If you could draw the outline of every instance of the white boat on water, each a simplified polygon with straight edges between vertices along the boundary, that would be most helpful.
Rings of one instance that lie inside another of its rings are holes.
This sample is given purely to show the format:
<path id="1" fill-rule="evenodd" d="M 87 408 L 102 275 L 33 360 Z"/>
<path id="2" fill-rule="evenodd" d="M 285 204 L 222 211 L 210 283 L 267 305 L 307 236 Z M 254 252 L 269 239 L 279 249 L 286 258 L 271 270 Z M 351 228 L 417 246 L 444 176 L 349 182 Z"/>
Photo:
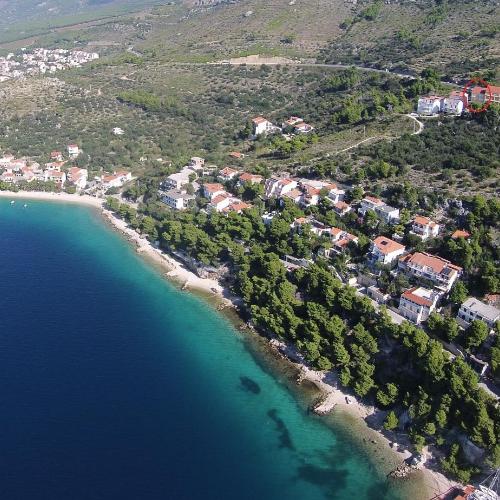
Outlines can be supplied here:
<path id="1" fill-rule="evenodd" d="M 10 203 L 11 205 L 15 204 L 15 201 L 13 200 L 12 199 Z"/>

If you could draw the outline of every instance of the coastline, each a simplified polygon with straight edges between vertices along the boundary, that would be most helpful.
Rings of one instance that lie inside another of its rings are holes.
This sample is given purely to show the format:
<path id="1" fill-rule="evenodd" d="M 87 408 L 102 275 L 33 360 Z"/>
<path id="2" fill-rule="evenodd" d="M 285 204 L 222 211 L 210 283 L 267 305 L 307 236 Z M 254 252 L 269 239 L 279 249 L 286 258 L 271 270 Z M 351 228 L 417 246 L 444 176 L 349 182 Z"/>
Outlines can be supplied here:
<path id="1" fill-rule="evenodd" d="M 287 366 L 297 374 L 294 383 L 296 392 L 309 392 L 317 413 L 333 426 L 336 420 L 349 420 L 353 433 L 353 438 L 358 440 L 362 448 L 371 456 L 375 455 L 374 448 L 385 457 L 381 460 L 398 465 L 412 455 L 408 448 L 409 441 L 403 434 L 385 433 L 381 428 L 385 412 L 359 402 L 355 396 L 340 387 L 333 372 L 326 373 L 310 369 L 296 350 L 276 339 L 267 340 L 260 338 L 272 357 L 282 359 L 281 367 Z M 110 211 L 104 208 L 104 200 L 86 195 L 43 192 L 18 192 L 0 191 L 0 198 L 8 198 L 12 200 L 32 200 L 74 203 L 89 206 L 99 210 L 103 219 L 135 245 L 136 252 L 159 267 L 166 278 L 182 286 L 182 290 L 199 291 L 206 297 L 215 298 L 224 306 L 235 307 L 237 298 L 215 280 L 208 278 L 201 278 L 187 268 L 183 264 L 161 251 Z M 457 484 L 435 470 L 433 463 L 427 463 L 420 470 L 412 472 L 405 479 L 415 484 L 415 494 L 413 498 L 429 499 L 445 492 Z M 397 437 L 399 445 L 396 449 L 390 445 L 393 441 L 387 436 Z M 250 336 L 256 337 L 251 328 L 245 328 Z M 383 473 L 389 473 L 386 462 L 383 467 Z M 404 481 L 398 478 L 394 481 Z"/>

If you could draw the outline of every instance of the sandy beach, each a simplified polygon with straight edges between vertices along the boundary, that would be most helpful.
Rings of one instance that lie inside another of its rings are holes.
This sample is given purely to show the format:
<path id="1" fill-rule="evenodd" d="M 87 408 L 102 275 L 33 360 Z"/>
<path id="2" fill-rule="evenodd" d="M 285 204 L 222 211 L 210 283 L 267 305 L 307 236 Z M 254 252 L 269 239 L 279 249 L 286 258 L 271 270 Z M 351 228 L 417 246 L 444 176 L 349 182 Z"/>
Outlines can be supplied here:
<path id="1" fill-rule="evenodd" d="M 315 371 L 308 367 L 300 354 L 292 347 L 274 338 L 269 343 L 271 348 L 295 365 L 299 372 L 297 383 L 300 385 L 306 381 L 315 386 L 321 396 L 315 407 L 315 411 L 321 415 L 327 415 L 333 412 L 344 412 L 355 418 L 365 427 L 366 436 L 376 436 L 370 440 L 393 454 L 397 462 L 401 463 L 412 455 L 409 449 L 409 442 L 406 436 L 380 432 L 385 413 L 372 406 L 368 406 L 357 400 L 355 396 L 342 389 L 334 372 Z M 185 289 L 197 290 L 220 297 L 225 305 L 233 305 L 236 299 L 215 279 L 201 278 L 187 268 L 180 262 L 156 248 L 143 236 L 138 233 L 112 212 L 104 208 L 104 200 L 86 195 L 38 192 L 14 192 L 0 191 L 0 197 L 12 200 L 35 200 L 82 204 L 98 209 L 106 220 L 135 246 L 138 253 L 161 267 L 165 277 L 178 283 Z M 449 480 L 442 474 L 436 471 L 432 456 L 429 456 L 428 463 L 419 471 L 410 473 L 417 475 L 427 491 L 421 491 L 417 498 L 432 498 L 447 491 L 457 483 Z M 398 443 L 398 447 L 390 446 L 396 438 Z"/>

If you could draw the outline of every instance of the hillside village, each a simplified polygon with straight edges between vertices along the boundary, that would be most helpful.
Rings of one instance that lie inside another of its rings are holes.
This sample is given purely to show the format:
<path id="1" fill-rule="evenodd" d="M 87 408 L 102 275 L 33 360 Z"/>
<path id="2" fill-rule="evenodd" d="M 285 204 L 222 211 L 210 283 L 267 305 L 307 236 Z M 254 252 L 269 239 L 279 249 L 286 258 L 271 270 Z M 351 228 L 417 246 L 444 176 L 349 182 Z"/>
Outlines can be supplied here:
<path id="1" fill-rule="evenodd" d="M 311 365 L 324 371 L 338 366 L 342 385 L 352 386 L 357 397 L 366 397 L 375 384 L 370 375 L 362 374 L 358 383 L 349 370 L 366 370 L 367 358 L 381 368 L 398 348 L 395 339 L 400 331 L 423 341 L 434 353 L 439 345 L 443 363 L 463 362 L 476 383 L 490 399 L 480 404 L 497 407 L 500 396 L 500 346 L 498 342 L 500 298 L 497 292 L 497 272 L 486 260 L 483 267 L 471 263 L 482 241 L 492 241 L 488 232 L 498 221 L 498 201 L 477 196 L 467 200 L 451 199 L 430 211 L 408 203 L 403 192 L 397 203 L 356 183 L 341 183 L 333 176 L 317 176 L 313 170 L 292 172 L 245 167 L 245 153 L 236 150 L 227 153 L 227 164 L 215 165 L 196 155 L 180 166 L 161 160 L 170 173 L 133 177 L 132 171 L 118 169 L 90 177 L 89 170 L 78 166 L 82 151 L 78 144 L 67 144 L 65 151 L 52 151 L 44 164 L 5 153 L 0 160 L 0 190 L 62 191 L 105 198 L 107 207 L 164 252 L 171 254 L 200 276 L 216 278 L 230 290 L 241 296 L 250 326 L 293 340 L 299 315 L 317 314 L 307 304 L 312 293 L 315 273 L 324 273 L 321 279 L 330 283 L 336 297 L 334 301 L 322 291 L 316 301 L 333 302 L 339 314 L 356 317 L 348 308 L 351 301 L 364 312 L 360 320 L 370 327 L 381 318 L 391 324 L 377 342 L 370 334 L 359 334 L 365 343 L 358 350 L 358 330 L 344 338 L 350 354 L 338 354 L 322 336 L 326 328 L 315 331 L 310 318 L 303 321 L 297 346 Z M 245 141 L 256 142 L 271 135 L 288 142 L 314 137 L 315 126 L 295 115 L 276 124 L 263 116 L 255 116 L 247 124 Z M 418 99 L 417 114 L 425 116 L 466 113 L 466 102 L 484 103 L 489 98 L 473 87 L 467 96 L 454 90 L 449 97 L 427 96 Z M 262 268 L 272 277 L 279 276 L 276 287 L 264 288 L 268 275 L 250 277 L 259 262 L 270 259 Z M 431 431 L 413 438 L 418 450 L 436 433 Z M 404 379 L 415 374 L 414 364 L 397 368 Z M 492 445 L 489 436 L 478 453 L 483 458 Z M 275 300 L 274 309 L 287 308 L 283 313 L 268 310 L 268 302 Z M 122 128 L 111 129 L 114 136 L 126 136 Z M 463 439 L 467 446 L 477 446 L 468 437 Z M 498 99 L 497 88 L 492 87 L 492 100 Z M 405 428 L 405 411 L 401 413 L 401 429 Z M 379 389 L 375 397 L 382 400 Z"/>
<path id="2" fill-rule="evenodd" d="M 99 58 L 99 54 L 95 52 L 90 52 L 78 50 L 52 49 L 36 48 L 28 50 L 23 49 L 20 54 L 10 53 L 4 57 L 0 57 L 0 82 L 36 75 L 52 74 L 58 71 L 71 68 L 77 68 L 83 65 Z"/>
<path id="3" fill-rule="evenodd" d="M 352 196 L 361 189 L 355 186 L 339 186 L 333 181 L 291 176 L 284 172 L 266 177 L 229 166 L 208 165 L 202 157 L 192 157 L 186 166 L 161 180 L 156 197 L 165 206 L 175 211 L 199 209 L 204 213 L 239 214 L 257 208 L 264 226 L 270 228 L 282 209 L 294 205 L 305 213 L 289 222 L 289 238 L 299 235 L 316 238 L 315 252 L 308 257 L 302 253 L 283 255 L 282 263 L 289 272 L 307 267 L 315 261 L 325 259 L 330 262 L 332 271 L 347 285 L 355 287 L 357 292 L 370 298 L 376 306 L 387 305 L 393 320 L 397 323 L 407 320 L 417 325 L 424 324 L 436 312 L 450 310 L 450 292 L 463 275 L 462 267 L 440 256 L 424 250 L 445 238 L 466 243 L 472 234 L 454 225 L 455 221 L 441 214 L 439 221 L 420 213 L 411 214 L 406 208 L 391 206 L 378 197 L 369 194 Z M 43 165 L 25 158 L 19 159 L 6 153 L 0 160 L 0 181 L 6 189 L 11 185 L 18 189 L 63 190 L 100 197 L 118 192 L 133 180 L 132 173 L 124 170 L 109 172 L 89 179 L 87 169 L 77 167 L 74 162 L 82 152 L 77 144 L 68 144 L 65 153 L 52 151 L 48 162 Z M 490 347 L 494 339 L 495 326 L 500 317 L 500 300 L 496 294 L 482 301 L 475 297 L 464 298 L 456 315 L 457 322 L 465 331 L 475 320 L 485 324 L 490 335 L 480 343 Z M 454 90 L 448 98 L 430 95 L 418 99 L 417 112 L 423 115 L 434 115 L 441 112 L 457 114 L 462 113 L 467 102 L 485 103 L 485 90 L 474 86 L 468 96 Z M 252 118 L 250 139 L 280 133 L 286 139 L 314 132 L 314 127 L 295 115 L 276 125 L 263 116 Z M 469 356 L 481 376 L 488 376 L 490 371 L 489 358 Z M 189 258 L 190 264 L 201 274 L 206 264 Z M 245 156 L 235 150 L 228 155 L 234 163 Z M 499 87 L 491 87 L 493 102 L 500 101 Z M 451 351 L 464 356 L 461 346 L 445 344 Z M 318 207 L 333 215 L 329 217 L 315 215 Z M 326 223 L 324 219 L 335 219 L 340 227 Z M 123 135 L 123 129 L 114 128 L 114 135 Z M 258 206 L 248 200 L 249 194 L 258 202 Z M 500 399 L 500 392 L 496 388 L 495 397 Z M 378 226 L 381 234 L 375 234 Z"/>
<path id="4" fill-rule="evenodd" d="M 15 187 L 16 189 L 58 191 L 64 189 L 69 192 L 86 193 L 96 196 L 101 195 L 111 189 L 119 188 L 133 179 L 131 172 L 122 170 L 106 173 L 89 180 L 88 169 L 80 168 L 74 164 L 81 152 L 79 146 L 75 144 L 67 144 L 66 155 L 59 151 L 52 151 L 48 162 L 43 165 L 26 158 L 16 159 L 12 154 L 4 154 L 0 159 L 0 182 L 7 186 Z"/>

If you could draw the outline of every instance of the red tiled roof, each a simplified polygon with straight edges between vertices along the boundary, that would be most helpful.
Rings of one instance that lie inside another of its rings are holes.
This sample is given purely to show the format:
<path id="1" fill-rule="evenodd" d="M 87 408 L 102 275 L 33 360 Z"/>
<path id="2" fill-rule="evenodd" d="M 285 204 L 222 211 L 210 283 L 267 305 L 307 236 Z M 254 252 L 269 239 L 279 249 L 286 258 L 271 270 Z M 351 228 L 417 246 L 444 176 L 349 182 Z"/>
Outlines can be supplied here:
<path id="1" fill-rule="evenodd" d="M 405 249 L 404 245 L 402 245 L 390 239 L 383 236 L 378 236 L 373 242 L 376 247 L 385 255 L 398 251 Z"/>
<path id="2" fill-rule="evenodd" d="M 282 195 L 283 196 L 293 199 L 294 199 L 302 195 L 301 191 L 297 189 L 292 189 L 292 190 L 287 192 Z"/>
<path id="3" fill-rule="evenodd" d="M 241 202 L 236 202 L 228 206 L 225 210 L 239 212 L 246 209 L 251 207 L 252 206 L 244 202 L 240 201 Z"/>
<path id="4" fill-rule="evenodd" d="M 237 173 L 238 171 L 229 167 L 224 167 L 220 172 L 221 175 L 226 176 Z"/>
<path id="5" fill-rule="evenodd" d="M 343 201 L 340 201 L 336 203 L 335 202 L 334 207 L 340 210 L 343 210 L 350 207 L 350 205 Z"/>
<path id="6" fill-rule="evenodd" d="M 256 175 L 244 172 L 239 177 L 240 181 L 246 182 L 249 181 L 256 181 L 261 182 L 263 178 L 263 177 L 259 175 Z"/>
<path id="7" fill-rule="evenodd" d="M 204 190 L 210 193 L 214 193 L 218 191 L 223 191 L 224 189 L 224 187 L 219 183 L 206 183 L 208 184 L 204 184 Z"/>
<path id="8" fill-rule="evenodd" d="M 256 117 L 251 121 L 255 124 L 260 124 L 266 122 L 268 120 L 261 116 L 257 116 L 259 117 Z"/>
<path id="9" fill-rule="evenodd" d="M 379 204 L 383 204 L 383 201 L 375 197 L 371 196 L 368 195 L 367 197 L 366 195 L 364 199 L 369 201 L 373 203 L 378 205 Z"/>
<path id="10" fill-rule="evenodd" d="M 213 198 L 211 202 L 212 205 L 216 205 L 229 197 L 228 193 L 222 193 Z"/>
<path id="11" fill-rule="evenodd" d="M 424 226 L 428 226 L 427 225 L 432 227 L 436 225 L 436 223 L 430 219 L 426 217 L 417 215 L 416 217 L 415 215 L 414 222 L 416 223 Z"/>
<path id="12" fill-rule="evenodd" d="M 430 307 L 433 303 L 430 300 L 413 293 L 419 288 L 417 287 L 413 287 L 413 288 L 406 290 L 402 295 L 403 297 L 412 302 L 419 305 L 424 306 Z"/>
<path id="13" fill-rule="evenodd" d="M 416 252 L 410 255 L 406 261 L 407 262 L 423 267 L 427 267 L 431 269 L 434 273 L 439 274 L 446 268 L 450 268 L 461 272 L 461 267 L 453 265 L 452 263 L 447 260 L 440 257 L 425 253 L 421 252 Z"/>
<path id="14" fill-rule="evenodd" d="M 451 236 L 452 239 L 464 238 L 466 239 L 470 237 L 470 233 L 464 230 L 456 230 Z"/>

